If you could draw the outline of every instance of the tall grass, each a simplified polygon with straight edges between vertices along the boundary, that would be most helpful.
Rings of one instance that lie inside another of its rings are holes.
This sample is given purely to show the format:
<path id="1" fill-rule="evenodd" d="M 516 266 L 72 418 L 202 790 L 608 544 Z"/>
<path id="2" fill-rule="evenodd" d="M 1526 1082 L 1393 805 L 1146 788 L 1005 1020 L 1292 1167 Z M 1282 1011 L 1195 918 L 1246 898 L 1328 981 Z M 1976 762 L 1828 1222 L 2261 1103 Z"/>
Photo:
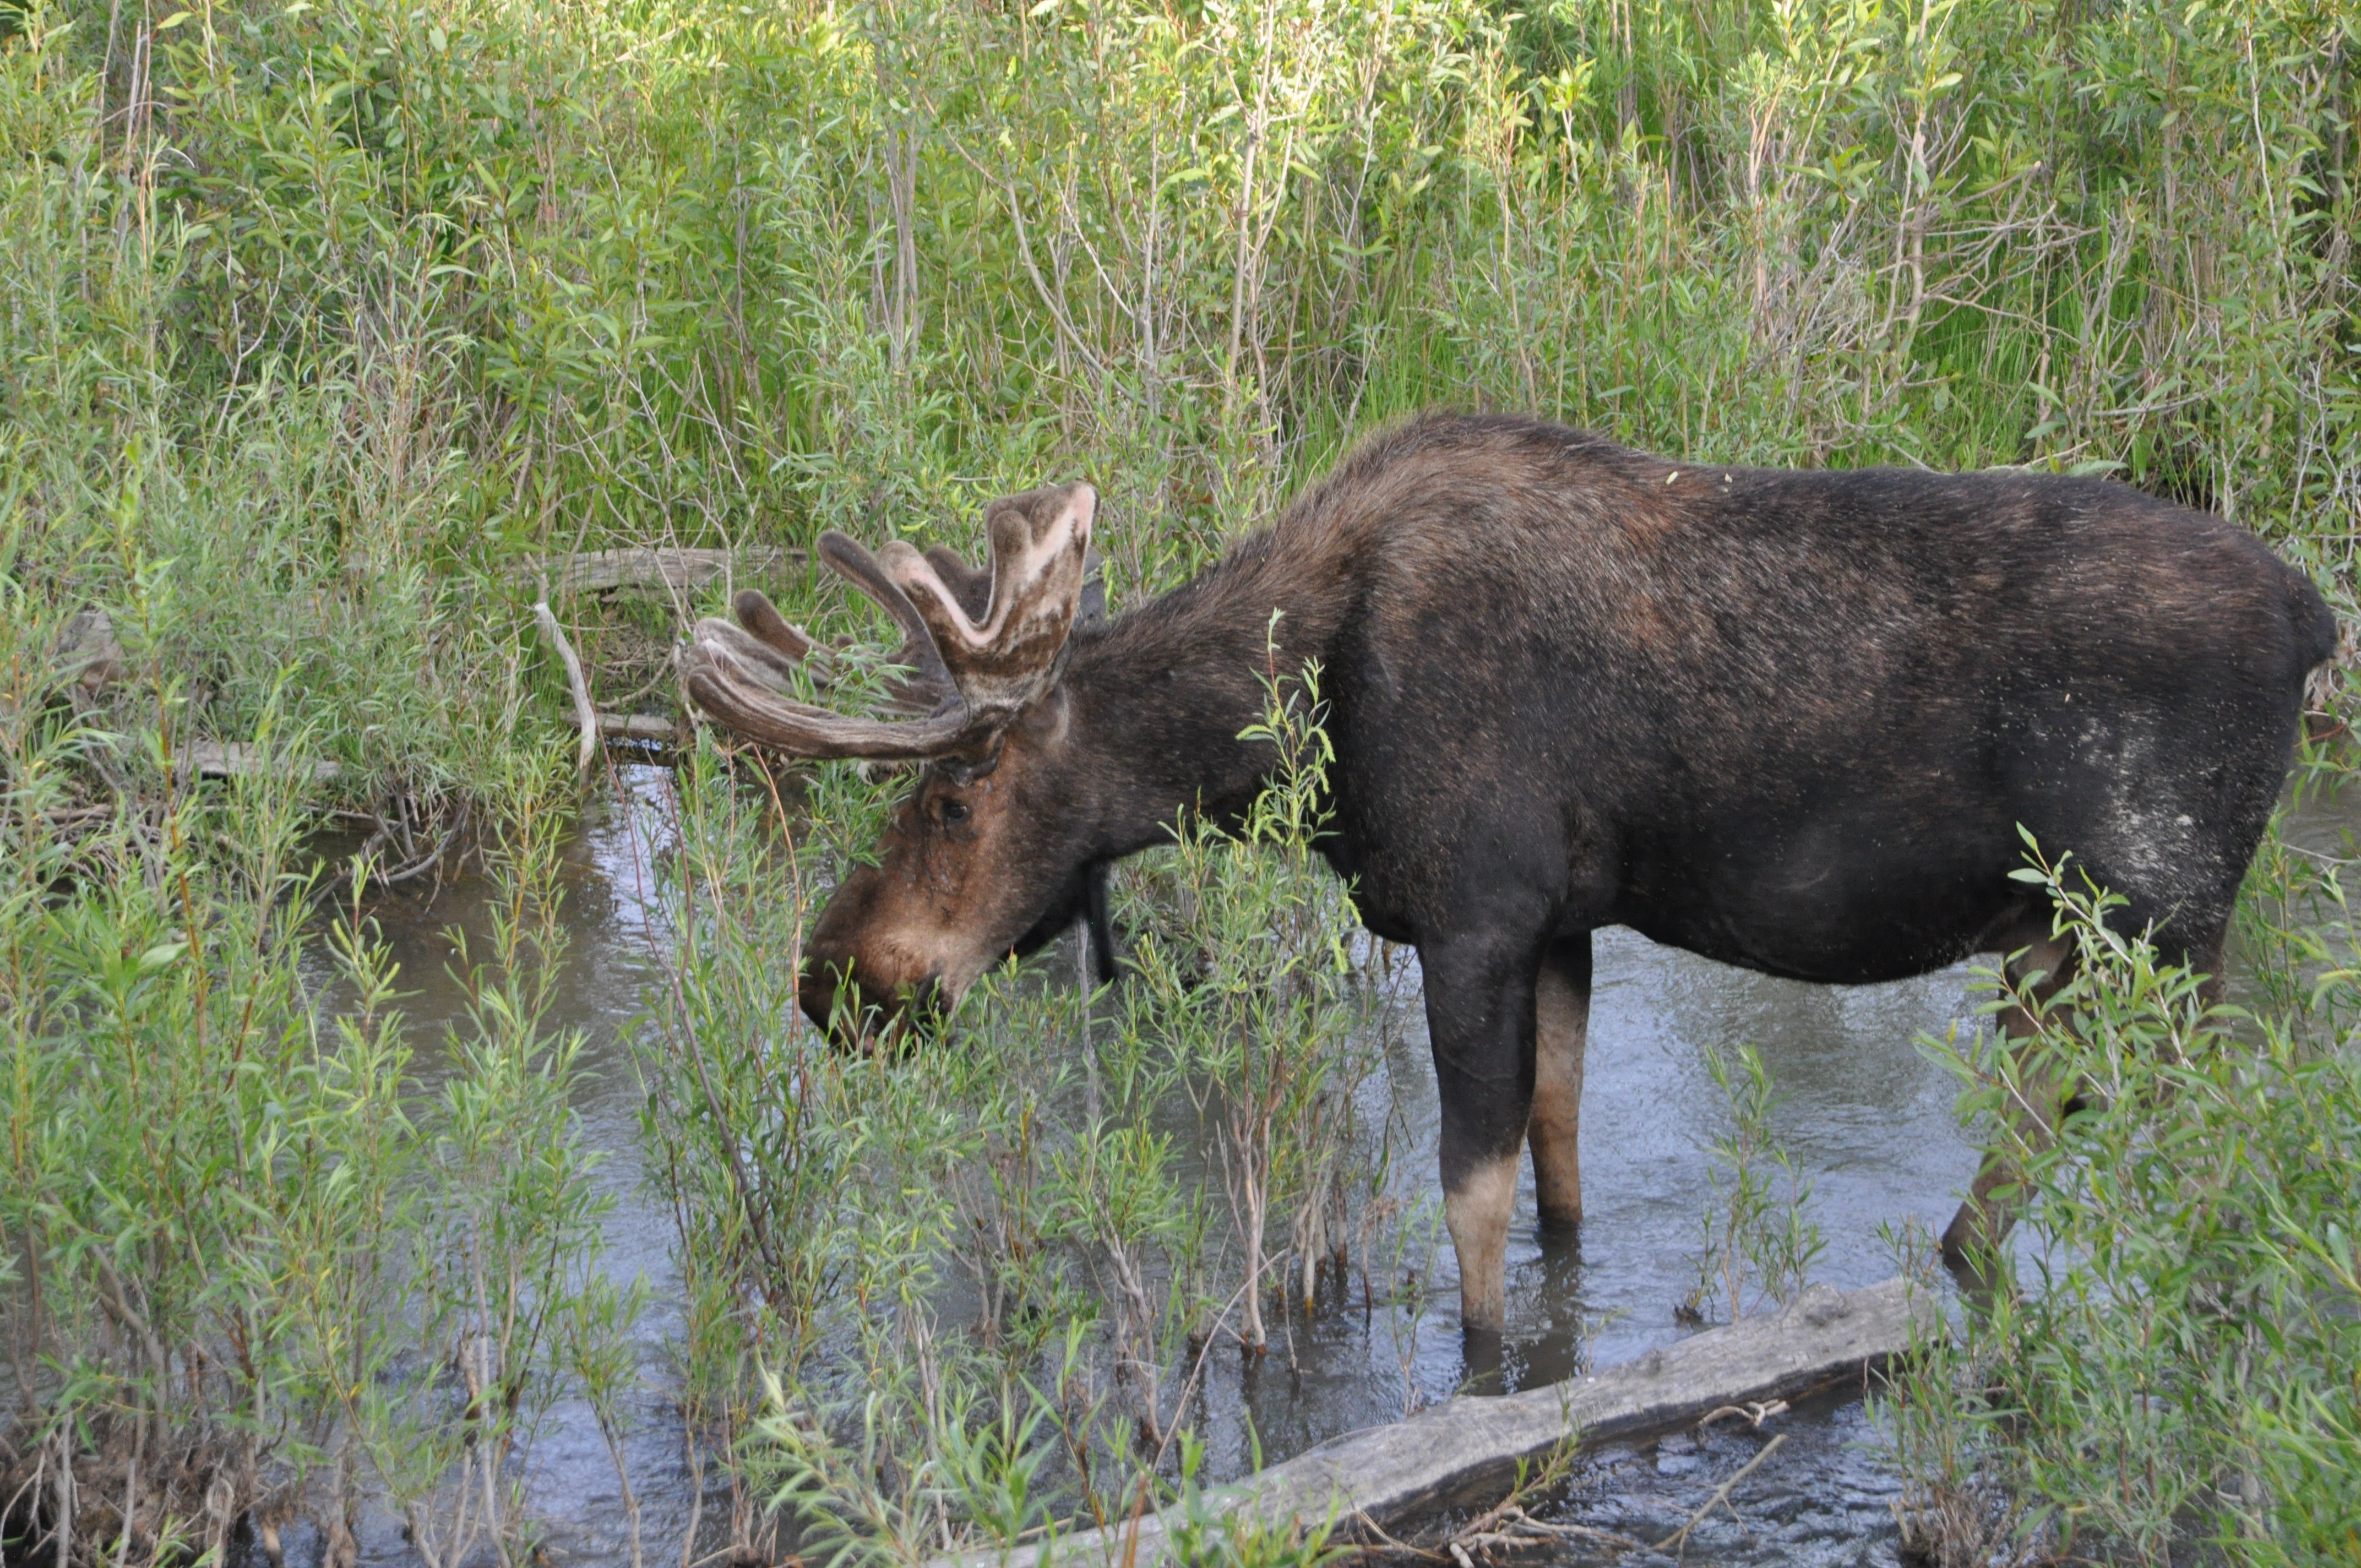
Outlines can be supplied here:
<path id="1" fill-rule="evenodd" d="M 1514 16 L 1461 3 L 987 8 L 469 4 L 220 8 L 97 19 L 36 6 L 18 13 L 3 104 L 9 145 L 6 373 L 29 559 L 111 598 L 127 564 L 89 548 L 104 513 L 144 495 L 181 570 L 244 577 L 203 643 L 213 657 L 321 656 L 370 627 L 444 621 L 464 641 L 492 605 L 437 606 L 448 585 L 553 545 L 807 539 L 821 524 L 963 534 L 983 496 L 1086 467 L 1115 501 L 1120 592 L 1170 582 L 1371 422 L 1434 400 L 1524 406 L 1710 461 L 2048 462 L 2100 468 L 2215 505 L 2344 573 L 2352 492 L 2350 15 L 2328 3 L 2215 9 L 1799 0 L 1696 10 L 1565 1 Z M 329 687 L 319 722 L 346 729 L 368 694 Z M 391 662 L 408 684 L 451 661 L 415 643 Z M 339 615 L 310 601 L 330 583 L 379 611 Z M 379 756 L 439 748 L 397 732 Z"/>
<path id="2" fill-rule="evenodd" d="M 803 547 L 825 525 L 972 547 L 984 499 L 1079 472 L 1100 484 L 1117 606 L 1179 581 L 1374 423 L 1432 402 L 1530 409 L 1707 461 L 2048 465 L 2110 474 L 2235 516 L 2355 604 L 2355 32 L 2349 4 L 2045 5 L 2021 0 L 1255 4 L 747 7 L 699 0 L 149 5 L 0 10 L 0 971 L 8 1052 L 0 1242 L 15 1387 L 0 1425 L 17 1540 L 127 1563 L 313 1516 L 335 1538 L 363 1497 L 392 1500 L 431 1555 L 531 1549 L 515 1463 L 549 1398 L 584 1389 L 613 1441 L 624 1300 L 595 1281 L 592 1190 L 566 1107 L 573 1046 L 543 1026 L 558 967 L 550 848 L 569 804 L 548 770 L 566 707 L 527 615 L 554 553 L 628 543 Z M 696 1457 L 730 1477 L 735 1544 L 778 1545 L 755 1456 L 785 1453 L 810 1539 L 893 1552 L 1115 1514 L 1182 1480 L 1208 1356 L 1277 1344 L 1343 1237 L 1394 1222 L 1345 1046 L 1382 987 L 1310 861 L 1311 799 L 1280 792 L 1242 847 L 1197 828 L 1123 883 L 1147 983 L 1092 1003 L 1034 974 L 999 977 L 974 1006 L 971 1046 L 926 1068 L 824 1052 L 793 1011 L 800 929 L 893 795 L 842 768 L 785 782 L 698 743 L 661 856 L 664 959 L 647 1025 L 648 1146 L 675 1214 L 686 1302 L 679 1391 Z M 467 852 L 510 890 L 491 949 L 462 959 L 478 1011 L 453 1041 L 413 1040 L 357 887 L 398 867 L 437 875 Z M 559 598 L 602 703 L 666 703 L 662 650 L 729 582 L 673 599 Z M 770 587 L 829 632 L 865 630 L 793 556 Z M 257 771 L 229 784 L 192 779 L 192 739 L 251 743 Z M 1309 692 L 1272 664 L 1277 732 L 1317 749 Z M 120 644 L 89 681 L 59 667 L 95 606 Z M 324 811 L 368 830 L 363 866 L 320 862 Z M 2286 1265 L 2334 1301 L 2334 1243 Z M 2257 1458 L 2268 1508 L 2304 1491 Z"/>

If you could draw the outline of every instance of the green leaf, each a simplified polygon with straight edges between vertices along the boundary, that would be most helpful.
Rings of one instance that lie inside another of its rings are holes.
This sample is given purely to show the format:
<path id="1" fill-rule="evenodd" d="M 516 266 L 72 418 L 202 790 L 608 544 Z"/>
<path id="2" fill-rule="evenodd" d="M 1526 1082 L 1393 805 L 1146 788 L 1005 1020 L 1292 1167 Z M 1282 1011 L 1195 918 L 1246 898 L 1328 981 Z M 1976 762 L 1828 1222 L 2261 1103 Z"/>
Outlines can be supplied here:
<path id="1" fill-rule="evenodd" d="M 141 955 L 137 964 L 138 971 L 143 975 L 157 972 L 178 961 L 188 950 L 188 943 L 184 938 L 156 946 Z"/>

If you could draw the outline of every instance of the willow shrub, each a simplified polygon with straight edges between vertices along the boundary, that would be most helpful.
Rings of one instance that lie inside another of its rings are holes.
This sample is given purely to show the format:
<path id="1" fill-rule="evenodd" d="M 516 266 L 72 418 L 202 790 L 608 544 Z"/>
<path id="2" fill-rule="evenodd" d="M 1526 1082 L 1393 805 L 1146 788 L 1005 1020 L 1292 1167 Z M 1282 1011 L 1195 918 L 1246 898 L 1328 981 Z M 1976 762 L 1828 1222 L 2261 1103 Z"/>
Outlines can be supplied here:
<path id="1" fill-rule="evenodd" d="M 986 976 L 946 1037 L 901 1049 L 847 1051 L 796 1022 L 792 964 L 778 950 L 818 891 L 808 860 L 844 855 L 873 831 L 878 795 L 835 769 L 804 797 L 800 843 L 773 832 L 786 800 L 732 782 L 717 753 L 702 748 L 681 775 L 675 820 L 654 864 L 669 913 L 643 1058 L 658 1183 L 673 1202 L 690 1311 L 682 1363 L 693 1440 L 734 1487 L 733 1535 L 745 1545 L 852 1562 L 906 1561 L 962 1540 L 980 1544 L 1116 1519 L 1190 1491 L 1202 1463 L 1209 1357 L 1280 1355 L 1276 1330 L 1309 1311 L 1322 1272 L 1348 1260 L 1384 1156 L 1360 1106 L 1377 1056 L 1360 1028 L 1376 996 L 1343 943 L 1342 889 L 1317 861 L 1327 754 L 1318 723 L 1317 670 L 1290 674 L 1274 644 L 1260 736 L 1279 754 L 1279 778 L 1235 837 L 1192 817 L 1134 879 L 1137 979 L 1116 995 L 1010 966 Z M 1319 1556 L 1317 1541 L 1234 1543 L 1257 1563 Z"/>
<path id="2" fill-rule="evenodd" d="M 270 1529 L 300 1516 L 343 1540 L 370 1502 L 395 1508 L 430 1563 L 453 1562 L 522 1528 L 522 1455 L 547 1405 L 572 1386 L 556 1332 L 598 1252 L 602 1205 L 567 1104 L 577 1042 L 542 1026 L 562 952 L 555 923 L 555 857 L 566 817 L 566 782 L 543 769 L 513 781 L 489 847 L 502 896 L 490 951 L 460 955 L 472 997 L 470 1022 L 445 1042 L 440 1091 L 423 1091 L 392 967 L 352 905 L 321 910 L 302 844 L 304 735 L 265 730 L 258 777 L 202 783 L 172 751 L 141 756 L 18 685 L 0 740 L 0 1241 L 9 1288 L 4 1342 L 15 1385 L 0 1440 L 9 1548 L 65 1563 L 223 1551 L 242 1519 Z M 74 772 L 101 765 L 126 780 L 123 799 L 84 804 Z"/>
<path id="3" fill-rule="evenodd" d="M 2336 872 L 2274 842 L 2255 878 L 2265 896 L 2309 906 L 2304 926 L 2273 926 L 2249 911 L 2246 948 L 2262 971 L 2246 1008 L 2205 1007 L 2197 974 L 2162 962 L 2145 938 L 2108 924 L 2118 900 L 2086 884 L 2069 857 L 2032 871 L 2055 899 L 2079 969 L 2053 1002 L 2004 994 L 2037 1021 L 2026 1058 L 1974 1059 L 1942 1043 L 1935 1053 L 1964 1076 L 1993 1138 L 2024 1171 L 2025 1235 L 2002 1261 L 1991 1292 L 1960 1313 L 1959 1344 L 1932 1348 L 1888 1412 L 1899 1453 L 1921 1491 L 1916 1526 L 1949 1562 L 2011 1542 L 2019 1552 L 2074 1551 L 2162 1564 L 2203 1540 L 2233 1562 L 2277 1564 L 2350 1561 L 2361 1524 L 2361 1287 L 2353 1247 L 2361 1189 L 2361 1064 L 2351 1045 L 2361 960 Z M 1998 1107 L 2043 1080 L 2077 1082 L 2085 1103 L 2054 1139 L 2009 1128 Z"/>

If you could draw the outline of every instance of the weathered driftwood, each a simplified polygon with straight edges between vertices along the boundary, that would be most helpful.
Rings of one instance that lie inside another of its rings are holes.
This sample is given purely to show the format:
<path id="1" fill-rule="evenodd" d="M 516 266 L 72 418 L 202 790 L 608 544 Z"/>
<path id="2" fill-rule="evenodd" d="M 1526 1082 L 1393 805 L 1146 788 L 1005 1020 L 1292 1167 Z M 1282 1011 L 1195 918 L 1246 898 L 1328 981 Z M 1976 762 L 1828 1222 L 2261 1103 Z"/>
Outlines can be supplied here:
<path id="1" fill-rule="evenodd" d="M 186 742 L 177 753 L 181 769 L 203 778 L 222 779 L 264 776 L 275 771 L 281 777 L 309 777 L 313 783 L 325 784 L 341 776 L 341 765 L 332 761 L 305 762 L 284 756 L 271 757 L 261 748 L 239 742 L 201 739 Z"/>
<path id="2" fill-rule="evenodd" d="M 599 731 L 598 718 L 581 663 L 545 598 L 535 603 L 533 610 L 544 636 L 550 641 L 560 659 L 574 705 L 576 728 L 580 731 L 577 773 L 587 776 L 596 754 Z"/>
<path id="3" fill-rule="evenodd" d="M 679 730 L 675 721 L 659 716 L 638 714 L 620 714 L 601 711 L 594 715 L 598 731 L 601 738 L 647 743 L 670 744 L 678 740 Z M 577 715 L 573 720 L 579 729 L 581 720 Z"/>
<path id="4" fill-rule="evenodd" d="M 1205 1498 L 1200 1518 L 1236 1516 L 1272 1526 L 1334 1520 L 1347 1532 L 1362 1519 L 1379 1526 L 1501 1496 L 1513 1485 L 1518 1463 L 1541 1460 L 1570 1439 L 1580 1451 L 1682 1429 L 1720 1408 L 1789 1398 L 1826 1385 L 1858 1381 L 1939 1324 L 1939 1310 L 1925 1290 L 1897 1277 L 1850 1293 L 1819 1285 L 1781 1312 L 1708 1331 L 1597 1374 L 1503 1398 L 1458 1397 L 1391 1425 L 1339 1437 Z M 1128 1525 L 939 1561 L 930 1568 L 1046 1568 L 1050 1562 L 1147 1568 L 1165 1557 L 1183 1517 L 1171 1509 Z"/>
<path id="5" fill-rule="evenodd" d="M 741 580 L 776 575 L 792 560 L 800 561 L 803 554 L 768 547 L 740 550 L 665 547 L 617 549 L 526 558 L 516 570 L 519 577 L 534 583 L 545 579 L 549 594 L 616 592 L 651 594 L 700 589 L 730 571 Z"/>

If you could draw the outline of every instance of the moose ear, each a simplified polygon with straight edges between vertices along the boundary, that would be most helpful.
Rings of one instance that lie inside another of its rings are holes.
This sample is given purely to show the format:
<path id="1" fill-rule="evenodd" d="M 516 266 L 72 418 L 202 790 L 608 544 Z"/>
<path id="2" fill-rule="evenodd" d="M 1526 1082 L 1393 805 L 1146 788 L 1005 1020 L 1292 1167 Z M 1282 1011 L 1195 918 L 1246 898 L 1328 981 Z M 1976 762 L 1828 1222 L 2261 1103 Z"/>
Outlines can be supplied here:
<path id="1" fill-rule="evenodd" d="M 1093 549 L 1086 554 L 1084 565 L 1085 577 L 1078 603 L 1074 624 L 1077 628 L 1100 626 L 1106 620 L 1106 602 L 1104 577 L 1104 556 Z"/>

